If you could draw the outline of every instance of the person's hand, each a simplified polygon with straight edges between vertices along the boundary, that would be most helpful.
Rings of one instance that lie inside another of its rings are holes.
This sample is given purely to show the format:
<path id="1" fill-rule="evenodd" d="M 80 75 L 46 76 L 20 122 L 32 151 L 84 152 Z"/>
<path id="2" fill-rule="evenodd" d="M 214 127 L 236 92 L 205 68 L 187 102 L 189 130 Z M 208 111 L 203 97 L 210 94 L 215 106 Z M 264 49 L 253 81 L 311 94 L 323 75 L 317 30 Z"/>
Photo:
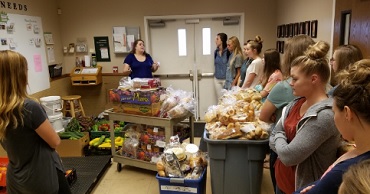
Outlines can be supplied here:
<path id="1" fill-rule="evenodd" d="M 155 62 L 152 64 L 152 68 L 153 72 L 157 70 L 160 66 L 160 63 L 159 62 Z"/>
<path id="2" fill-rule="evenodd" d="M 310 189 L 311 189 L 316 185 L 312 185 L 308 186 L 302 190 L 301 191 L 300 193 L 303 194 L 307 193 Z"/>

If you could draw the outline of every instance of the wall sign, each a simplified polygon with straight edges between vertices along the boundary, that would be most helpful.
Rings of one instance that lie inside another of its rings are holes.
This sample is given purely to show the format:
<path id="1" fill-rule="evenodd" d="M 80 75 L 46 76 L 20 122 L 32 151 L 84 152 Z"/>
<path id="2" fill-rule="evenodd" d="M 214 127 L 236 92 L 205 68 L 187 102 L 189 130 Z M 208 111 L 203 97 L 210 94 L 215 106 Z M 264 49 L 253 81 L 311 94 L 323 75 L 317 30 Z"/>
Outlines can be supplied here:
<path id="1" fill-rule="evenodd" d="M 28 9 L 27 5 L 23 4 L 15 3 L 16 2 L 4 1 L 0 1 L 0 8 L 6 9 L 17 10 L 23 11 L 27 11 Z"/>
<path id="2" fill-rule="evenodd" d="M 109 43 L 108 36 L 103 36 L 105 37 L 94 37 L 95 51 L 96 56 L 98 63 L 99 61 L 104 62 L 109 62 L 111 61 L 110 56 Z"/>

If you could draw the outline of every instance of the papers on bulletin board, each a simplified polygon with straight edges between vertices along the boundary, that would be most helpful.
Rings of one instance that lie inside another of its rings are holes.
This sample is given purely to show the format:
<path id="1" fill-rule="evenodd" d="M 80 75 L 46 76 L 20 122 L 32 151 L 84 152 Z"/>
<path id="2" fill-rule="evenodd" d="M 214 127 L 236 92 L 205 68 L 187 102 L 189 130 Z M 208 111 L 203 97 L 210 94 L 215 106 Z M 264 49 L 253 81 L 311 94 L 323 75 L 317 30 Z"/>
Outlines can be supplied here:
<path id="1" fill-rule="evenodd" d="M 107 48 L 100 48 L 101 58 L 104 59 L 109 59 L 109 55 L 108 50 Z"/>
<path id="2" fill-rule="evenodd" d="M 54 44 L 53 37 L 51 32 L 45 32 L 44 34 L 45 44 L 48 45 L 53 45 Z"/>
<path id="3" fill-rule="evenodd" d="M 128 50 L 132 50 L 132 46 L 135 40 L 135 36 L 133 35 L 127 35 L 127 38 Z"/>
<path id="4" fill-rule="evenodd" d="M 114 52 L 127 52 L 130 50 L 127 47 L 126 31 L 126 27 L 113 27 L 113 36 L 114 50 L 115 48 Z"/>
<path id="5" fill-rule="evenodd" d="M 116 52 L 126 52 L 127 50 L 126 45 L 124 41 L 124 37 L 123 34 L 113 34 L 114 44 L 115 53 Z"/>
<path id="6" fill-rule="evenodd" d="M 47 47 L 47 50 L 48 62 L 51 63 L 55 62 L 54 48 L 52 46 L 48 46 L 50 47 Z"/>
<path id="7" fill-rule="evenodd" d="M 36 54 L 33 56 L 34 64 L 35 72 L 42 72 L 42 63 L 41 56 L 40 54 Z"/>

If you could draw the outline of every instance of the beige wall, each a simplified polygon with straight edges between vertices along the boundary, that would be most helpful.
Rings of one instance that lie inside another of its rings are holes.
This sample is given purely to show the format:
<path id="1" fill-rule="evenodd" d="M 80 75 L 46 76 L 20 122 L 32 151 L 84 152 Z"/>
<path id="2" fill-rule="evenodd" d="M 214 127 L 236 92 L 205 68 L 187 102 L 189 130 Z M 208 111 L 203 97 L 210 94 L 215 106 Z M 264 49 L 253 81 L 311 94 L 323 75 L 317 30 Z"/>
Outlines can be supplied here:
<path id="1" fill-rule="evenodd" d="M 96 0 L 58 0 L 58 4 L 63 13 L 60 17 L 61 31 L 64 47 L 70 43 L 74 43 L 78 37 L 83 37 L 87 38 L 89 47 L 94 49 L 93 36 L 109 36 L 110 48 L 111 62 L 100 63 L 103 67 L 103 73 L 112 72 L 112 66 L 119 66 L 119 71 L 122 71 L 122 63 L 126 55 L 122 54 L 114 54 L 112 51 L 112 26 L 140 26 L 141 38 L 145 40 L 144 23 L 144 16 L 177 15 L 209 14 L 226 13 L 245 13 L 245 25 L 244 40 L 254 38 L 258 33 L 264 40 L 264 49 L 268 48 L 275 47 L 276 5 L 276 0 L 230 0 L 226 1 L 214 0 L 204 0 L 200 1 L 190 0 L 186 1 L 174 0 L 143 0 L 139 1 L 115 0 L 104 1 Z M 70 72 L 75 64 L 76 54 L 71 55 L 65 55 L 64 60 L 64 67 Z"/>
<path id="2" fill-rule="evenodd" d="M 278 0 L 277 9 L 278 10 L 276 16 L 278 25 L 285 24 L 308 21 L 318 20 L 317 37 L 315 40 L 323 40 L 332 45 L 332 38 L 333 30 L 332 28 L 334 20 L 333 19 L 333 4 L 334 4 L 333 0 L 309 0 L 311 1 L 303 0 Z"/>

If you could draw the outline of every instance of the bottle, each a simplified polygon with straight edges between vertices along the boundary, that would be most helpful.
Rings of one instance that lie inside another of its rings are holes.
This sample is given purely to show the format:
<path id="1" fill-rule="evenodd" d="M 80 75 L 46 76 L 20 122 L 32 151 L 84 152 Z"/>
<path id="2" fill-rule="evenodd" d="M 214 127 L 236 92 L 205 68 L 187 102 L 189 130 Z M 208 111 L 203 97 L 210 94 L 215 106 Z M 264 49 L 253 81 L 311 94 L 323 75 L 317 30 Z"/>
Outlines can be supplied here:
<path id="1" fill-rule="evenodd" d="M 92 67 L 94 67 L 94 69 L 97 65 L 96 57 L 93 53 L 92 58 Z"/>
<path id="2" fill-rule="evenodd" d="M 81 66 L 81 62 L 79 58 L 80 57 L 76 57 L 76 67 L 80 67 Z"/>

